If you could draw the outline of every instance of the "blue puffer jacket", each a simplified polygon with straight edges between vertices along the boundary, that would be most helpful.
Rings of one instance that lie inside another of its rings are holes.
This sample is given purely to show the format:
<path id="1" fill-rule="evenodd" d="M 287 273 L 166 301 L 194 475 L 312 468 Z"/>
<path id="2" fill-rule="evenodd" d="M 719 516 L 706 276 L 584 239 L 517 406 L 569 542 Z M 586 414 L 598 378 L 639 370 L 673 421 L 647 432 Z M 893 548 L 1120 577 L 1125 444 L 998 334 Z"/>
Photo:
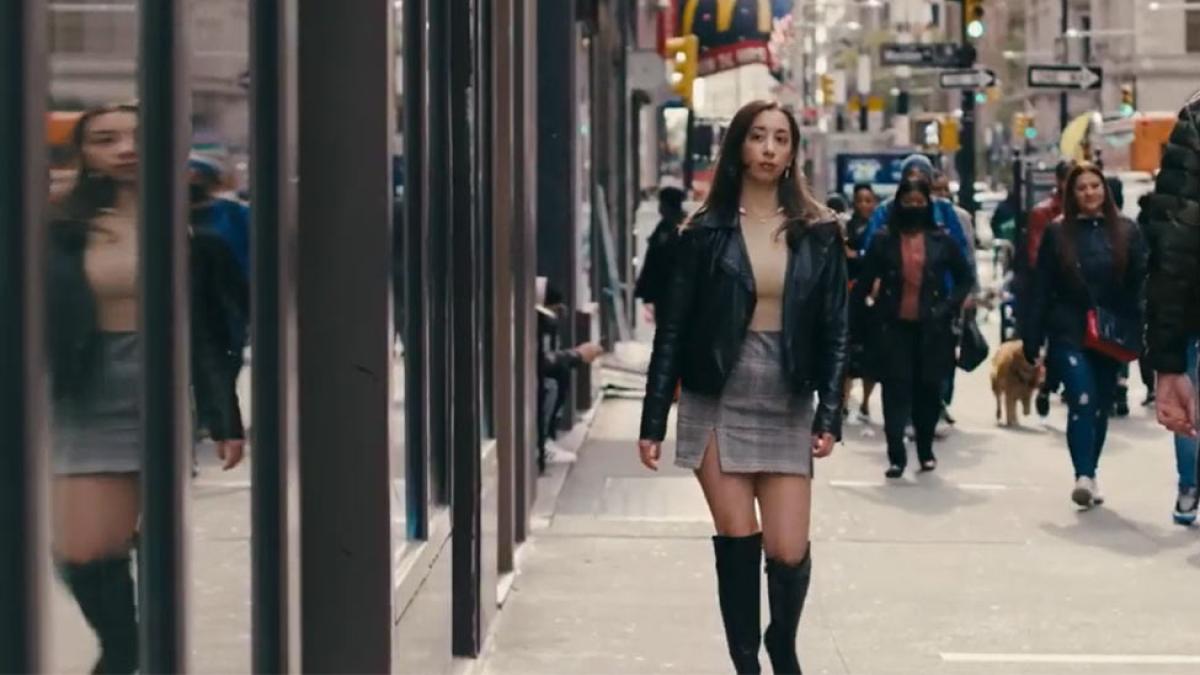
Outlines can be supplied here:
<path id="1" fill-rule="evenodd" d="M 967 240 L 964 230 L 955 211 L 953 204 L 947 200 L 940 198 L 935 198 L 933 204 L 934 220 L 940 228 L 946 230 L 951 237 L 959 246 L 967 260 L 971 260 L 973 256 L 973 248 Z M 873 237 L 880 231 L 885 228 L 895 199 L 888 199 L 879 206 L 873 214 L 862 238 L 864 247 L 860 254 L 865 254 Z"/>

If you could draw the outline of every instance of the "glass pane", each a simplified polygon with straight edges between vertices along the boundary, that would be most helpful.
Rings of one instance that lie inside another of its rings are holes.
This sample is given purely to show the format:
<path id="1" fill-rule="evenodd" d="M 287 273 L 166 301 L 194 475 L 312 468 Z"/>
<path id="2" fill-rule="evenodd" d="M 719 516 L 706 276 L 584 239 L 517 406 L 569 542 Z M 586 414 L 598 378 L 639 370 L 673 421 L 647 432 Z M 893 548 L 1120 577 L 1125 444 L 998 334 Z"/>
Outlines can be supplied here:
<path id="1" fill-rule="evenodd" d="M 247 0 L 206 0 L 188 3 L 192 137 L 187 169 L 193 246 L 193 283 L 202 283 L 223 301 L 204 307 L 192 306 L 193 350 L 204 348 L 222 356 L 223 379 L 231 383 L 246 435 L 253 421 L 250 415 L 249 273 L 250 269 L 249 121 L 248 70 L 249 13 Z M 250 538 L 251 448 L 243 461 L 223 460 L 217 446 L 236 429 L 223 429 L 200 412 L 196 420 L 200 442 L 196 445 L 193 468 L 189 570 L 191 575 L 190 634 L 192 668 L 199 673 L 230 673 L 250 671 L 251 593 Z M 197 398 L 197 413 L 211 406 Z"/>
<path id="2" fill-rule="evenodd" d="M 137 640 L 134 545 L 139 517 L 139 474 L 141 455 L 138 258 L 137 110 L 126 105 L 135 99 L 136 5 L 129 3 L 49 3 L 48 23 L 51 69 L 47 142 L 51 171 L 47 289 L 48 351 L 53 394 L 51 418 L 51 544 L 58 578 L 52 586 L 50 672 L 90 673 L 100 656 L 99 641 L 105 642 L 104 666 L 113 672 L 129 672 L 136 666 Z"/>
<path id="3" fill-rule="evenodd" d="M 58 576 L 52 596 L 51 672 L 132 672 L 137 658 L 136 543 L 140 516 L 141 427 L 139 318 L 141 306 L 139 279 L 139 168 L 137 88 L 137 3 L 83 1 L 48 4 L 51 72 L 47 144 L 51 165 L 50 257 L 48 267 L 48 338 L 53 389 L 52 438 L 52 543 Z M 217 395 L 193 390 L 194 450 L 190 536 L 190 660 L 196 672 L 247 672 L 250 666 L 249 463 L 231 461 L 250 420 L 248 371 L 243 365 L 248 333 L 248 206 L 243 202 L 248 154 L 248 96 L 242 84 L 247 66 L 247 0 L 209 0 L 189 4 L 194 142 L 189 164 L 192 277 L 207 297 L 221 297 L 221 303 L 193 303 L 192 349 L 217 355 L 202 367 L 226 384 Z M 242 423 L 215 422 L 214 406 L 239 410 Z M 220 460 L 216 438 L 221 440 L 228 462 Z"/>
<path id="4" fill-rule="evenodd" d="M 420 500 L 410 498 L 409 491 L 418 488 L 406 481 L 409 458 L 406 451 L 406 407 L 409 403 L 406 390 L 405 354 L 410 347 L 404 340 L 409 314 L 406 307 L 406 295 L 409 283 L 418 283 L 406 273 L 406 227 L 412 226 L 405 219 L 405 198 L 406 177 L 404 173 L 405 106 L 406 94 L 403 84 L 405 59 L 403 21 L 404 0 L 396 0 L 393 17 L 394 43 L 396 51 L 394 65 L 396 134 L 393 140 L 393 290 L 393 348 L 391 427 L 392 512 L 394 548 L 398 557 L 408 549 L 405 543 L 415 535 L 422 517 Z"/>

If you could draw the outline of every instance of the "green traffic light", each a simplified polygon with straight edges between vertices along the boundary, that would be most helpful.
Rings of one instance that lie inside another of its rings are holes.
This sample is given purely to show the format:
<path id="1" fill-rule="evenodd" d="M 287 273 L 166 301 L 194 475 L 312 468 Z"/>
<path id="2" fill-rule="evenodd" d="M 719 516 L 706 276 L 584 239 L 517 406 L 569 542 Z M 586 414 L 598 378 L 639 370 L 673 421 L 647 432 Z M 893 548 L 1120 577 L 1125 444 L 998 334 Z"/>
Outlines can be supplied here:
<path id="1" fill-rule="evenodd" d="M 1036 138 L 1038 134 L 1037 128 L 1031 126 L 1025 128 L 1024 134 L 1027 139 L 1032 140 Z"/>
<path id="2" fill-rule="evenodd" d="M 986 104 L 988 101 L 988 95 L 983 92 L 978 92 L 975 96 L 976 104 Z"/>
<path id="3" fill-rule="evenodd" d="M 985 32 L 985 26 L 983 21 L 977 19 L 970 22 L 967 27 L 967 33 L 969 37 L 976 39 L 981 38 Z"/>

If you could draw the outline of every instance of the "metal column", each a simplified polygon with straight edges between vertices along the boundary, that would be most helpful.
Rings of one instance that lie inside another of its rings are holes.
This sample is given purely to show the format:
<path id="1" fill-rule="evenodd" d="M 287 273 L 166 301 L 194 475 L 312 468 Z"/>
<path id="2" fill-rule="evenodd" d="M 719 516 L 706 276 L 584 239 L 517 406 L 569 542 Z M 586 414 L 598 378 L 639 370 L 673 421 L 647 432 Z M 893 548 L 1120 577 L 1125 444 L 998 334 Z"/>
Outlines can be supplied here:
<path id="1" fill-rule="evenodd" d="M 444 376 L 450 385 L 449 444 L 452 465 L 451 500 L 453 528 L 453 607 L 452 640 L 454 656 L 473 657 L 479 653 L 482 637 L 480 621 L 481 465 L 479 386 L 479 333 L 475 309 L 477 258 L 480 254 L 475 217 L 475 168 L 473 158 L 474 130 L 469 109 L 474 104 L 467 94 L 480 84 L 473 74 L 472 0 L 448 0 L 443 18 L 447 20 L 448 44 L 450 198 L 448 216 L 448 265 L 450 337 L 449 367 Z"/>
<path id="2" fill-rule="evenodd" d="M 392 342 L 391 306 L 392 234 L 392 139 L 394 131 L 393 3 L 298 0 L 298 170 L 298 332 L 301 516 L 302 672 L 390 672 L 393 616 L 390 441 Z"/>
<path id="3" fill-rule="evenodd" d="M 252 432 L 252 590 L 253 672 L 280 673 L 300 670 L 299 534 L 296 523 L 299 507 L 296 316 L 296 216 L 294 180 L 296 173 L 295 0 L 262 0 L 251 4 L 251 116 L 252 138 L 252 254 L 253 408 L 255 416 Z"/>
<path id="4" fill-rule="evenodd" d="M 44 3 L 40 0 L 18 0 L 0 3 L 0 141 L 0 275 L 0 438 L 13 445 L 0 452 L 0 543 L 0 672 L 36 672 L 46 669 L 45 641 L 47 592 L 46 477 L 44 459 L 48 453 L 47 398 L 43 345 L 45 232 L 43 213 L 46 191 L 46 155 L 44 147 L 46 34 Z"/>
<path id="5" fill-rule="evenodd" d="M 523 409 L 515 365 L 523 352 L 516 343 L 516 281 L 521 272 L 513 263 L 516 252 L 514 200 L 514 174 L 517 169 L 514 140 L 515 133 L 514 100 L 515 94 L 513 24 L 514 0 L 497 0 L 492 10 L 490 63 L 494 97 L 491 108 L 492 128 L 492 199 L 490 219 L 493 230 L 493 346 L 492 361 L 500 367 L 494 381 L 493 404 L 496 436 L 498 445 L 500 485 L 498 499 L 498 572 L 512 572 L 515 567 L 516 520 L 519 513 L 516 490 L 516 476 L 523 469 L 522 455 L 527 449 L 518 444 L 519 421 L 517 411 Z"/>
<path id="6" fill-rule="evenodd" d="M 141 482 L 142 515 L 139 572 L 141 670 L 145 672 L 187 672 L 189 659 L 187 636 L 189 483 L 192 455 L 192 426 L 189 407 L 189 300 L 187 191 L 184 173 L 190 142 L 190 96 L 186 65 L 185 3 L 181 0 L 142 3 L 140 14 L 138 71 L 141 108 L 139 131 L 140 175 L 140 263 L 143 447 Z"/>
<path id="7" fill-rule="evenodd" d="M 448 53 L 449 17 L 447 0 L 418 0 L 423 3 L 422 14 L 425 29 L 422 54 L 426 70 L 424 124 L 420 131 L 424 135 L 422 184 L 406 187 L 406 193 L 418 189 L 423 192 L 422 254 L 425 264 L 422 280 L 427 305 L 423 316 L 422 363 L 426 389 L 422 393 L 425 401 L 424 416 L 428 425 L 426 435 L 430 458 L 429 477 L 432 498 L 436 503 L 447 504 L 450 500 L 450 472 L 449 427 L 450 389 L 447 383 L 449 364 L 448 326 L 450 322 L 448 273 L 450 253 L 447 243 L 450 215 L 449 109 L 449 78 L 450 58 Z"/>

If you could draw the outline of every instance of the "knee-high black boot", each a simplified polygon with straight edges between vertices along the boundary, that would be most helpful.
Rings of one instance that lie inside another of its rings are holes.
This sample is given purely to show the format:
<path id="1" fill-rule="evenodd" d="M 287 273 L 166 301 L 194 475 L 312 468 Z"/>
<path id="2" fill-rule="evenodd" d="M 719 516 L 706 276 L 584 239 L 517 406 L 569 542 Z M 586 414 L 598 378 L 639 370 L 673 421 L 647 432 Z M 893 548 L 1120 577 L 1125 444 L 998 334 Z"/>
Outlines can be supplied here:
<path id="1" fill-rule="evenodd" d="M 798 675 L 802 672 L 798 660 L 796 648 L 796 637 L 811 579 L 811 553 L 807 553 L 801 564 L 792 565 L 768 558 L 766 563 L 769 605 L 771 618 L 764 636 L 764 643 L 775 674 Z"/>
<path id="2" fill-rule="evenodd" d="M 99 674 L 134 673 L 138 667 L 138 632 L 135 588 L 132 576 L 130 556 L 123 556 L 84 563 L 58 563 L 59 573 L 79 605 L 86 620 L 96 634 L 100 644 L 101 654 L 92 672 Z"/>
<path id="3" fill-rule="evenodd" d="M 747 537 L 713 536 L 718 582 L 718 597 L 727 640 L 728 649 L 736 672 L 740 675 L 761 673 L 758 655 L 761 638 L 761 614 L 760 605 L 761 583 L 762 535 L 758 533 Z"/>

